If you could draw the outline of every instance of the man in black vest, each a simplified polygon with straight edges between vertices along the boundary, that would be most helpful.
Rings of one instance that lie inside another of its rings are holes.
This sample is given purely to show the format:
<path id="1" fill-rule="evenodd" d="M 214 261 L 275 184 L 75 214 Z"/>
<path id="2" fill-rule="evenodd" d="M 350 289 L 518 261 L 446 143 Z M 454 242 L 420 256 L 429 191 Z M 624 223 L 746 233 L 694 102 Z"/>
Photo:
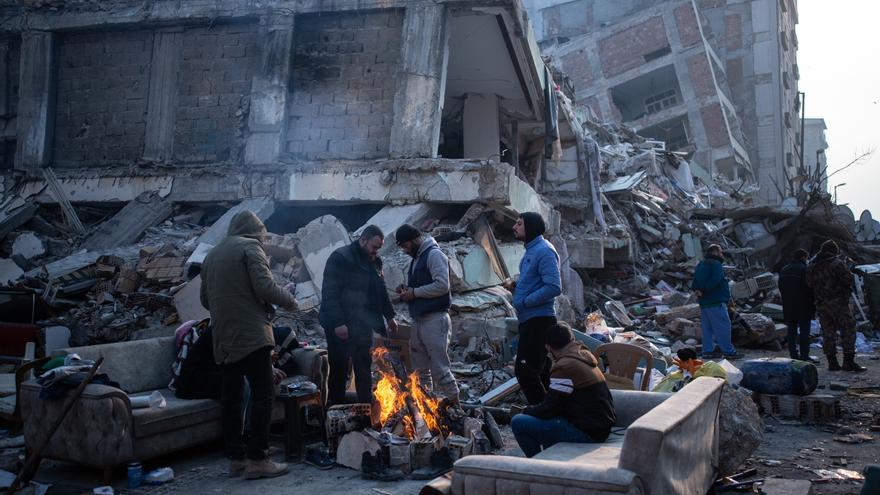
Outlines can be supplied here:
<path id="1" fill-rule="evenodd" d="M 430 387 L 433 380 L 433 390 L 445 396 L 454 406 L 459 404 L 459 390 L 450 368 L 450 362 L 447 351 L 451 333 L 451 320 L 448 313 L 451 301 L 449 275 L 449 261 L 433 238 L 423 236 L 418 229 L 408 224 L 403 224 L 396 232 L 395 236 L 398 246 L 413 258 L 408 273 L 408 285 L 400 290 L 401 300 L 408 303 L 409 311 L 414 323 L 410 343 L 412 365 L 419 371 L 423 384 Z"/>

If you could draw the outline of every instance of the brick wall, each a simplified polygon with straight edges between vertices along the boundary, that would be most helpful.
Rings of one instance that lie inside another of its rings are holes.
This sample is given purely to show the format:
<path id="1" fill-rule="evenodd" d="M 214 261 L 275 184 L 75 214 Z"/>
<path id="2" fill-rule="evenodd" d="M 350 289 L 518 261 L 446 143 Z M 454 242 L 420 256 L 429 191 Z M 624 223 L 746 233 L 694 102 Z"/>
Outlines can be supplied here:
<path id="1" fill-rule="evenodd" d="M 183 49 L 181 58 L 179 91 L 174 136 L 174 159 L 179 162 L 192 163 L 215 161 L 239 160 L 243 144 L 243 132 L 247 119 L 252 74 L 259 59 L 257 23 L 242 24 L 216 24 L 210 27 L 189 28 L 183 34 Z"/>
<path id="2" fill-rule="evenodd" d="M 294 50 L 290 91 L 286 148 L 291 157 L 298 159 L 368 159 L 388 156 L 393 114 L 392 110 L 399 60 L 403 11 L 385 11 L 370 13 L 302 15 L 295 19 Z"/>
<path id="3" fill-rule="evenodd" d="M 729 135 L 720 104 L 716 103 L 702 108 L 701 107 L 700 112 L 703 124 L 708 140 L 710 146 L 715 147 L 722 146 L 729 143 Z"/>
<path id="4" fill-rule="evenodd" d="M 58 50 L 57 108 L 55 126 L 54 159 L 57 166 L 77 166 L 113 163 L 138 159 L 143 150 L 147 103 L 147 96 L 153 37 L 150 31 L 93 31 L 60 35 Z"/>
<path id="5" fill-rule="evenodd" d="M 609 77 L 639 66 L 645 63 L 644 55 L 657 51 L 669 45 L 663 20 L 661 16 L 656 16 L 644 22 L 607 37 L 598 42 L 598 50 L 603 71 L 606 77 Z"/>
<path id="6" fill-rule="evenodd" d="M 677 7 L 674 11 L 679 37 L 683 47 L 688 47 L 700 42 L 702 38 L 698 21 L 691 3 L 689 2 L 681 6 Z"/>
<path id="7" fill-rule="evenodd" d="M 702 97 L 708 96 L 716 94 L 714 82 L 707 57 L 705 53 L 698 53 L 687 58 L 687 63 L 690 82 L 697 96 Z"/>
<path id="8" fill-rule="evenodd" d="M 570 79 L 576 91 L 581 91 L 589 89 L 592 85 L 594 80 L 592 72 L 592 68 L 587 58 L 587 54 L 585 50 L 578 50 L 566 54 L 560 57 L 560 63 L 564 72 Z"/>
<path id="9" fill-rule="evenodd" d="M 726 16 L 725 17 L 725 37 L 726 47 L 731 50 L 735 50 L 742 47 L 742 16 L 738 14 L 731 14 Z"/>

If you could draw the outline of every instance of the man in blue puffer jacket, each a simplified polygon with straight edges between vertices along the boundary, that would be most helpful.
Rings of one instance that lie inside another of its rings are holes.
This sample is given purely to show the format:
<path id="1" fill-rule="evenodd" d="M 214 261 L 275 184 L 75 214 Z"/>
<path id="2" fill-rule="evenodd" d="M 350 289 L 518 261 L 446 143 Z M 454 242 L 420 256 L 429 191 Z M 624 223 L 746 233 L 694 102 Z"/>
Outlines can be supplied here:
<path id="1" fill-rule="evenodd" d="M 504 284 L 509 290 L 513 289 L 513 302 L 519 322 L 519 337 L 515 367 L 515 374 L 522 390 L 530 404 L 540 404 L 548 392 L 550 363 L 545 346 L 545 334 L 548 328 L 557 323 L 554 306 L 555 297 L 561 293 L 561 280 L 558 254 L 552 244 L 543 237 L 546 227 L 543 219 L 538 213 L 526 212 L 521 214 L 513 229 L 515 237 L 524 242 L 526 250 L 521 262 L 518 282 Z"/>
<path id="2" fill-rule="evenodd" d="M 726 359 L 735 359 L 739 357 L 731 341 L 731 323 L 727 309 L 727 305 L 730 299 L 729 283 L 723 269 L 723 253 L 720 245 L 712 244 L 706 251 L 705 259 L 699 263 L 695 270 L 693 281 L 691 287 L 697 296 L 700 307 L 702 334 L 702 359 L 716 359 L 720 357 L 714 350 L 716 343 Z"/>

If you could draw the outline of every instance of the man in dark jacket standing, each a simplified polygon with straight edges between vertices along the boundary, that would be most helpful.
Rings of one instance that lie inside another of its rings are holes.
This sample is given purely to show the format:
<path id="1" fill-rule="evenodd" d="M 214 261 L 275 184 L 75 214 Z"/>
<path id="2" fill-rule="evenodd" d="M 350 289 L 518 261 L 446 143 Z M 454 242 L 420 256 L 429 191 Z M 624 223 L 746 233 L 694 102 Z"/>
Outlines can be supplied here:
<path id="1" fill-rule="evenodd" d="M 551 369 L 549 392 L 541 403 L 524 408 L 523 413 L 513 416 L 511 426 L 518 443 L 527 457 L 532 457 L 542 450 L 560 442 L 583 443 L 600 443 L 606 440 L 616 420 L 612 396 L 594 355 L 581 344 L 574 340 L 570 329 L 566 323 L 558 323 L 545 330 L 546 351 L 553 356 L 554 363 Z"/>
<path id="2" fill-rule="evenodd" d="M 784 318 L 788 328 L 788 342 L 790 358 L 806 361 L 815 361 L 809 356 L 810 342 L 810 331 L 811 321 L 815 313 L 815 309 L 812 291 L 806 282 L 806 271 L 809 254 L 805 249 L 798 249 L 794 254 L 793 260 L 781 269 L 778 284 L 781 293 Z"/>
<path id="3" fill-rule="evenodd" d="M 287 464 L 273 462 L 268 457 L 268 440 L 274 391 L 273 368 L 271 352 L 275 344 L 270 323 L 274 304 L 294 311 L 297 307 L 293 294 L 277 285 L 274 281 L 262 243 L 267 231 L 259 218 L 250 211 L 242 211 L 234 216 L 230 224 L 227 237 L 211 250 L 202 266 L 201 304 L 210 311 L 213 328 L 213 352 L 215 361 L 222 368 L 222 416 L 226 451 L 231 460 L 229 473 L 232 477 L 244 474 L 247 479 L 278 476 L 287 473 Z M 250 437 L 244 447 L 242 418 L 243 380 L 246 376 L 250 386 L 252 403 Z"/>
<path id="4" fill-rule="evenodd" d="M 525 253 L 520 262 L 518 282 L 505 282 L 506 289 L 513 290 L 513 303 L 519 323 L 519 336 L 515 368 L 516 378 L 529 404 L 538 404 L 543 400 L 547 392 L 550 364 L 545 347 L 545 333 L 556 321 L 554 302 L 556 297 L 561 293 L 561 280 L 558 254 L 552 244 L 543 237 L 546 228 L 543 218 L 536 212 L 526 212 L 521 214 L 513 228 L 514 236 L 525 244 Z"/>
<path id="5" fill-rule="evenodd" d="M 732 343 L 732 331 L 730 318 L 727 311 L 727 305 L 730 299 L 729 283 L 723 269 L 723 253 L 720 245 L 714 244 L 707 249 L 705 257 L 696 268 L 691 286 L 698 298 L 700 308 L 702 335 L 702 359 L 714 359 L 720 357 L 714 351 L 716 343 L 720 348 L 725 359 L 735 359 L 739 357 Z"/>
<path id="6" fill-rule="evenodd" d="M 379 227 L 371 225 L 364 229 L 358 240 L 336 250 L 329 257 L 324 270 L 319 321 L 326 334 L 329 364 L 329 400 L 331 405 L 344 404 L 349 360 L 353 365 L 358 402 L 372 403 L 372 386 L 370 349 L 373 343 L 373 333 L 386 334 L 386 322 L 392 333 L 397 332 L 397 324 L 394 319 L 395 313 L 390 301 L 382 272 L 382 264 L 378 253 L 384 243 L 384 235 Z"/>
<path id="7" fill-rule="evenodd" d="M 862 372 L 868 370 L 855 362 L 855 321 L 849 304 L 854 282 L 853 276 L 841 255 L 838 245 L 832 239 L 823 243 L 819 252 L 806 270 L 806 283 L 814 292 L 816 305 L 823 336 L 823 350 L 827 357 L 829 371 L 840 371 Z M 837 335 L 839 331 L 844 361 L 842 368 L 837 359 Z"/>
<path id="8" fill-rule="evenodd" d="M 413 325 L 410 346 L 413 367 L 420 373 L 422 383 L 442 394 L 454 405 L 459 405 L 459 390 L 451 368 L 448 353 L 448 346 L 451 335 L 451 321 L 448 312 L 451 302 L 448 259 L 431 236 L 423 236 L 417 228 L 405 223 L 396 231 L 395 236 L 398 246 L 413 258 L 408 273 L 407 287 L 401 289 L 400 294 L 401 300 L 408 303 L 409 313 L 413 320 Z"/>

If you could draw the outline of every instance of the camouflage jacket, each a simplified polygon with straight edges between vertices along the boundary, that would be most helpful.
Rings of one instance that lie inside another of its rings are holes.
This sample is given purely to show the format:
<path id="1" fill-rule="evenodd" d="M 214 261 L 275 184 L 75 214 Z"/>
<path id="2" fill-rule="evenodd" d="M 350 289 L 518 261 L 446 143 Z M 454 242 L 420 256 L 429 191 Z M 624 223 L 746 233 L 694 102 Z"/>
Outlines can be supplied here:
<path id="1" fill-rule="evenodd" d="M 807 284 L 814 292 L 816 307 L 821 308 L 848 306 L 853 287 L 853 276 L 842 256 L 829 256 L 819 253 L 807 268 L 806 277 Z"/>

